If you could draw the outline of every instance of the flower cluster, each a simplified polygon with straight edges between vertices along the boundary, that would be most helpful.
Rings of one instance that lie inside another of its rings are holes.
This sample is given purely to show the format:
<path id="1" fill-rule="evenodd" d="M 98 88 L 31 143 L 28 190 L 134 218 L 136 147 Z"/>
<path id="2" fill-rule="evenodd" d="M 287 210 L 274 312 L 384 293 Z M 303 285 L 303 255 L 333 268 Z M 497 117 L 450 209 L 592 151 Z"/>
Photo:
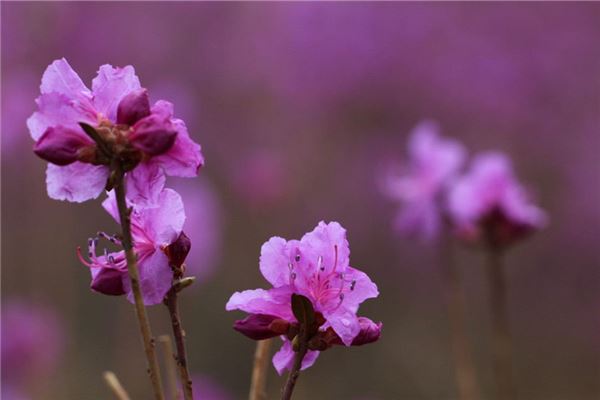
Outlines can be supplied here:
<path id="1" fill-rule="evenodd" d="M 444 223 L 449 224 L 451 228 L 460 238 L 470 242 L 484 242 L 489 245 L 502 247 L 512 243 L 526 234 L 541 228 L 547 223 L 545 213 L 533 204 L 528 193 L 518 181 L 514 175 L 510 161 L 507 156 L 500 153 L 485 153 L 475 156 L 470 171 L 462 175 L 460 170 L 466 157 L 466 152 L 458 142 L 440 137 L 436 125 L 430 122 L 425 122 L 418 125 L 411 135 L 408 146 L 409 159 L 400 175 L 388 179 L 385 190 L 391 198 L 402 203 L 402 208 L 398 216 L 398 227 L 402 233 L 415 233 L 426 239 L 432 239 L 438 236 Z"/>
<path id="2" fill-rule="evenodd" d="M 101 66 L 90 91 L 64 58 L 53 62 L 44 72 L 40 88 L 41 94 L 36 101 L 39 108 L 27 121 L 31 136 L 36 141 L 33 152 L 50 163 L 47 169 L 47 187 L 49 196 L 54 199 L 81 202 L 98 197 L 106 187 L 113 161 L 117 159 L 124 161 L 128 174 L 128 187 L 146 187 L 149 175 L 159 181 L 164 180 L 164 175 L 194 177 L 203 162 L 200 146 L 192 141 L 182 120 L 173 117 L 173 104 L 160 100 L 151 106 L 146 89 L 142 88 L 133 67 L 116 68 L 109 65 Z"/>
<path id="3" fill-rule="evenodd" d="M 350 251 L 345 229 L 337 222 L 325 223 L 321 221 L 314 230 L 304 235 L 301 240 L 287 240 L 274 236 L 262 246 L 259 267 L 262 274 L 273 287 L 267 290 L 259 289 L 234 293 L 226 305 L 227 310 L 239 309 L 250 314 L 246 319 L 236 322 L 235 329 L 256 341 L 280 335 L 285 343 L 273 359 L 273 364 L 279 373 L 291 368 L 294 357 L 293 341 L 298 333 L 299 321 L 293 309 L 292 299 L 293 295 L 300 295 L 309 300 L 315 315 L 311 317 L 318 328 L 308 340 L 309 351 L 303 359 L 302 368 L 308 368 L 314 363 L 319 353 L 335 344 L 342 344 L 346 346 L 359 345 L 375 341 L 379 338 L 382 324 L 356 315 L 360 304 L 366 299 L 378 297 L 378 288 L 365 273 L 349 266 Z"/>
<path id="4" fill-rule="evenodd" d="M 31 135 L 35 141 L 34 152 L 49 163 L 47 169 L 47 188 L 49 196 L 54 199 L 80 202 L 98 197 L 103 191 L 108 190 L 108 197 L 103 203 L 104 209 L 120 224 L 120 220 L 113 188 L 116 173 L 124 174 L 134 249 L 138 262 L 140 281 L 144 303 L 148 305 L 160 303 L 172 285 L 173 279 L 183 276 L 183 263 L 191 245 L 190 241 L 183 231 L 185 216 L 182 200 L 178 193 L 165 187 L 166 176 L 194 177 L 204 162 L 200 146 L 191 140 L 184 122 L 174 117 L 172 104 L 161 99 L 151 106 L 147 90 L 141 86 L 132 66 L 117 68 L 107 65 L 101 66 L 90 91 L 64 58 L 53 62 L 44 72 L 40 89 L 41 94 L 36 101 L 39 108 L 27 121 Z M 89 239 L 87 261 L 78 249 L 80 261 L 90 268 L 92 277 L 91 289 L 109 295 L 126 295 L 130 301 L 134 302 L 124 250 L 111 252 L 105 248 L 100 255 L 97 251 L 100 239 L 104 239 L 116 246 L 121 246 L 121 237 L 100 232 L 97 237 Z"/>

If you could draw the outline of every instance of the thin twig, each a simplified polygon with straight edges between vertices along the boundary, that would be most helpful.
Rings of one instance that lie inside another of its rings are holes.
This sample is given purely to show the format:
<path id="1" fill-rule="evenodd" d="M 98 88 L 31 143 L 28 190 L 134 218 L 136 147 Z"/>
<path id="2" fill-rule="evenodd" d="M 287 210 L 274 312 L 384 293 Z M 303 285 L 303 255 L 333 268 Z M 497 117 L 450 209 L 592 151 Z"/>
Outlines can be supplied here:
<path id="1" fill-rule="evenodd" d="M 515 399 L 516 392 L 513 379 L 512 362 L 512 339 L 510 333 L 507 306 L 507 287 L 504 274 L 502 259 L 502 250 L 497 248 L 490 247 L 488 250 L 488 276 L 490 292 L 490 303 L 492 318 L 492 334 L 493 362 L 495 378 L 497 389 L 497 400 L 510 400 Z"/>
<path id="2" fill-rule="evenodd" d="M 265 340 L 258 341 L 255 352 L 249 399 L 250 400 L 266 400 L 266 383 L 268 368 L 268 361 L 272 339 L 267 339 Z"/>
<path id="3" fill-rule="evenodd" d="M 155 400 L 164 400 L 159 366 L 155 351 L 153 338 L 141 291 L 137 263 L 137 257 L 133 249 L 131 231 L 130 211 L 127 206 L 126 201 L 124 174 L 121 167 L 117 165 L 115 184 L 115 191 L 120 220 L 122 229 L 122 244 L 125 251 L 129 276 L 131 283 L 131 288 L 134 295 L 135 305 L 135 309 L 144 346 L 147 361 L 148 373 L 152 384 Z"/>
<path id="4" fill-rule="evenodd" d="M 290 400 L 295 386 L 300 373 L 302 362 L 306 354 L 308 349 L 308 345 L 305 339 L 302 338 L 303 334 L 298 336 L 299 342 L 299 346 L 298 350 L 295 354 L 294 363 L 292 368 L 289 373 L 287 380 L 282 393 L 282 400 Z"/>
<path id="5" fill-rule="evenodd" d="M 180 392 L 178 387 L 177 374 L 177 368 L 175 362 L 175 356 L 173 347 L 171 337 L 167 335 L 162 335 L 157 338 L 158 342 L 163 345 L 163 354 L 166 367 L 167 379 L 168 384 L 170 393 L 173 400 L 178 400 L 180 397 Z"/>
<path id="6" fill-rule="evenodd" d="M 184 395 L 184 400 L 193 400 L 193 394 L 192 381 L 189 373 L 187 359 L 185 344 L 185 333 L 182 327 L 179 314 L 178 299 L 178 287 L 176 283 L 167 294 L 164 301 L 169 311 L 177 352 L 176 358 L 180 376 L 182 382 Z"/>
<path id="7" fill-rule="evenodd" d="M 446 299 L 450 324 L 451 342 L 455 367 L 455 377 L 460 400 L 474 400 L 479 399 L 479 390 L 476 378 L 476 370 L 473 361 L 470 343 L 466 330 L 466 320 L 465 315 L 466 301 L 461 279 L 460 272 L 455 262 L 451 235 L 445 235 L 441 238 L 440 249 L 440 265 L 444 279 L 444 290 L 446 294 Z"/>
<path id="8" fill-rule="evenodd" d="M 117 400 L 131 400 L 128 394 L 123 387 L 117 377 L 112 371 L 107 371 L 103 373 L 103 377 L 107 385 L 111 390 L 115 396 Z"/>

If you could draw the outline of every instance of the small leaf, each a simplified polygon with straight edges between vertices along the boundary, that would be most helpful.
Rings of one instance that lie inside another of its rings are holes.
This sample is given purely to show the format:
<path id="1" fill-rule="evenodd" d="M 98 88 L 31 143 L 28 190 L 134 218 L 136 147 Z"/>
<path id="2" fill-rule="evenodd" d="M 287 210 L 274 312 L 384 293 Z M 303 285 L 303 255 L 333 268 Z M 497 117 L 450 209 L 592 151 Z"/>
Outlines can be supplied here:
<path id="1" fill-rule="evenodd" d="M 110 158 L 110 152 L 107 148 L 102 138 L 95 128 L 88 124 L 83 122 L 79 122 L 80 126 L 84 131 L 97 145 L 99 149 L 103 152 L 105 156 Z"/>
<path id="2" fill-rule="evenodd" d="M 308 329 L 314 325 L 315 321 L 315 314 L 313 306 L 310 300 L 305 296 L 296 294 L 292 294 L 291 300 L 293 313 L 299 323 Z"/>

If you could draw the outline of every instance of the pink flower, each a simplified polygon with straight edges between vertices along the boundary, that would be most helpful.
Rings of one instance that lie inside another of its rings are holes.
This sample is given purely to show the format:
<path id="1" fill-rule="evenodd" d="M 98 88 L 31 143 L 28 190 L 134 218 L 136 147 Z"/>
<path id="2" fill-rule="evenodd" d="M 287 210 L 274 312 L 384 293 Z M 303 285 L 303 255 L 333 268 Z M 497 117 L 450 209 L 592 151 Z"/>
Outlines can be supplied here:
<path id="1" fill-rule="evenodd" d="M 408 161 L 403 167 L 400 174 L 389 178 L 386 184 L 385 190 L 389 197 L 401 203 L 402 207 L 396 219 L 397 228 L 403 233 L 416 235 L 426 240 L 430 240 L 436 237 L 441 227 L 442 206 L 444 201 L 443 197 L 449 184 L 455 177 L 465 158 L 465 150 L 458 142 L 440 137 L 438 127 L 434 122 L 426 121 L 416 126 L 411 134 L 408 145 Z"/>
<path id="2" fill-rule="evenodd" d="M 126 159 L 129 164 L 128 185 L 135 185 L 135 180 L 150 174 L 143 169 L 151 169 L 155 173 L 186 177 L 195 176 L 203 161 L 200 146 L 191 140 L 183 121 L 173 117 L 173 104 L 161 100 L 150 106 L 146 90 L 141 87 L 133 67 L 115 68 L 110 65 L 102 65 L 92 83 L 92 90 L 87 88 L 64 58 L 54 61 L 44 72 L 40 88 L 41 94 L 36 101 L 39 109 L 26 121 L 31 135 L 36 142 L 33 152 L 49 162 L 46 179 L 49 196 L 54 199 L 80 202 L 95 198 L 104 190 L 109 174 L 109 166 L 113 158 Z M 105 145 L 102 149 L 82 130 L 82 122 L 94 129 Z"/>
<path id="3" fill-rule="evenodd" d="M 510 160 L 504 155 L 500 153 L 485 153 L 476 157 L 472 164 L 471 170 L 456 182 L 449 195 L 449 208 L 453 221 L 459 234 L 465 239 L 474 240 L 484 239 L 494 246 L 505 245 L 520 237 L 545 225 L 547 221 L 546 215 L 542 210 L 532 203 L 527 191 L 523 188 L 514 175 Z"/>
<path id="4" fill-rule="evenodd" d="M 131 229 L 135 252 L 137 256 L 141 287 L 145 305 L 152 305 L 160 303 L 171 286 L 175 269 L 180 268 L 189 248 L 189 241 L 182 231 L 185 215 L 182 200 L 178 193 L 170 189 L 164 189 L 159 195 L 155 205 L 144 207 L 134 207 L 131 217 Z M 79 257 L 82 263 L 91 269 L 92 279 L 91 288 L 103 294 L 112 295 L 126 294 L 129 301 L 134 302 L 124 251 L 109 252 L 105 249 L 103 255 L 96 255 L 96 249 L 99 238 L 89 239 L 88 253 L 89 261 L 85 260 L 78 249 Z M 114 192 L 103 202 L 103 207 L 118 223 L 119 217 Z M 121 241 L 100 232 L 99 236 L 106 239 L 119 246 Z"/>
<path id="5" fill-rule="evenodd" d="M 301 240 L 286 240 L 279 237 L 273 237 L 262 246 L 259 266 L 262 274 L 273 287 L 267 290 L 259 289 L 233 293 L 226 306 L 227 311 L 238 309 L 254 315 L 261 314 L 268 317 L 249 318 L 243 329 L 250 331 L 254 328 L 264 330 L 267 324 L 273 332 L 274 337 L 287 329 L 286 323 L 292 328 L 298 324 L 291 307 L 292 294 L 304 295 L 313 305 L 320 326 L 319 331 L 324 335 L 330 327 L 344 345 L 349 346 L 360 333 L 363 326 L 356 314 L 361 303 L 367 299 L 377 297 L 379 293 L 377 287 L 366 274 L 349 266 L 349 245 L 346 239 L 346 230 L 337 222 L 325 223 L 321 221 L 312 232 L 305 234 Z M 289 336 L 282 336 L 285 344 L 272 360 L 279 374 L 292 365 L 293 353 Z M 324 349 L 329 346 L 316 346 L 304 357 L 303 368 L 307 368 L 313 364 L 320 352 L 314 348 Z"/>

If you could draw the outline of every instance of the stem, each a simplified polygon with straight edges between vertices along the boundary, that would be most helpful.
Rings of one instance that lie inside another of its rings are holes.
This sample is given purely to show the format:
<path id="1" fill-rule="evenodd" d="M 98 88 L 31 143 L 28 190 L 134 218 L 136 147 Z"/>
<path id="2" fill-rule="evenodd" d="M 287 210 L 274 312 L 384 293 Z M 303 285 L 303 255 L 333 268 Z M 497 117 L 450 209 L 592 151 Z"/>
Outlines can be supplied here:
<path id="1" fill-rule="evenodd" d="M 110 371 L 106 371 L 103 375 L 104 379 L 106 383 L 113 393 L 118 400 L 131 400 L 128 394 L 123 387 L 114 373 Z"/>
<path id="2" fill-rule="evenodd" d="M 270 351 L 271 343 L 271 339 L 258 341 L 255 352 L 249 399 L 250 400 L 266 400 L 266 383 L 268 367 L 268 358 Z"/>
<path id="3" fill-rule="evenodd" d="M 136 313 L 142 338 L 147 361 L 148 373 L 152 384 L 155 400 L 164 400 L 160 375 L 160 370 L 154 347 L 154 343 L 148 318 L 144 304 L 139 281 L 139 273 L 137 265 L 137 257 L 133 249 L 131 231 L 130 211 L 127 206 L 126 202 L 124 174 L 121 167 L 117 166 L 115 170 L 115 190 L 116 198 L 122 230 L 122 244 L 126 254 L 127 265 L 132 291 L 134 295 Z"/>
<path id="4" fill-rule="evenodd" d="M 167 380 L 172 400 L 176 400 L 180 398 L 177 380 L 177 368 L 175 364 L 175 359 L 171 337 L 167 335 L 162 335 L 157 338 L 158 342 L 163 345 L 163 356 L 167 371 Z"/>
<path id="5" fill-rule="evenodd" d="M 442 273 L 444 280 L 444 287 L 450 323 L 451 339 L 451 344 L 454 357 L 455 369 L 455 377 L 460 400 L 475 400 L 479 398 L 479 390 L 476 377 L 476 370 L 473 361 L 472 354 L 468 337 L 465 327 L 466 326 L 465 309 L 466 300 L 459 270 L 455 262 L 452 243 L 452 239 L 448 234 L 441 239 L 440 250 Z"/>
<path id="6" fill-rule="evenodd" d="M 289 373 L 282 395 L 282 400 L 290 400 L 295 386 L 300 373 L 302 362 L 306 354 L 308 349 L 308 345 L 307 341 L 302 337 L 305 336 L 301 333 L 296 337 L 299 339 L 300 345 L 298 350 L 295 355 L 294 364 L 292 368 Z"/>
<path id="7" fill-rule="evenodd" d="M 515 388 L 513 380 L 512 361 L 512 341 L 510 333 L 507 309 L 507 287 L 504 275 L 502 259 L 502 254 L 500 249 L 490 247 L 488 250 L 488 275 L 490 291 L 490 304 L 492 317 L 493 363 L 495 377 L 497 389 L 497 400 L 508 400 L 515 399 Z"/>
<path id="8" fill-rule="evenodd" d="M 177 287 L 175 284 L 167 294 L 164 301 L 169 311 L 174 336 L 177 350 L 176 358 L 181 380 L 183 385 L 184 399 L 187 400 L 193 400 L 193 396 L 192 381 L 188 369 L 185 345 L 185 333 L 182 327 L 178 307 L 178 292 Z"/>

